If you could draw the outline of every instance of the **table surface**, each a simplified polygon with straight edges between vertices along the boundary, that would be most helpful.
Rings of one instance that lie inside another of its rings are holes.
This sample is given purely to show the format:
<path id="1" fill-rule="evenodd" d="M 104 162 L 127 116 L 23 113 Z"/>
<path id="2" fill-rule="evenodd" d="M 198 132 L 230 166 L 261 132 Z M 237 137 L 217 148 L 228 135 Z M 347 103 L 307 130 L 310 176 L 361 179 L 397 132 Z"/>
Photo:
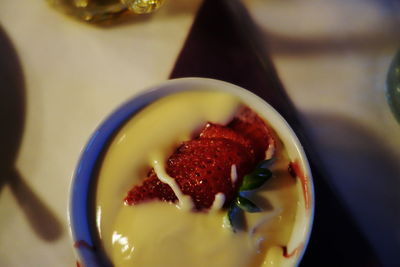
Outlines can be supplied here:
<path id="1" fill-rule="evenodd" d="M 74 266 L 75 262 L 69 235 L 67 216 L 68 190 L 75 167 L 82 149 L 91 134 L 104 117 L 124 101 L 148 87 L 167 80 L 190 29 L 201 1 L 169 0 L 156 14 L 111 27 L 97 27 L 76 21 L 50 8 L 45 1 L 23 1 L 3 0 L 0 4 L 0 118 L 1 125 L 0 168 L 0 266 L 25 266 L 29 264 L 44 266 Z M 244 0 L 243 3 L 258 28 L 259 39 L 271 57 L 283 84 L 316 148 L 316 153 L 328 173 L 329 183 L 350 212 L 360 230 L 371 244 L 384 265 L 398 265 L 397 253 L 400 249 L 400 195 L 396 192 L 400 185 L 400 126 L 391 113 L 385 98 L 385 82 L 388 66 L 400 44 L 400 7 L 395 0 L 310 1 Z"/>

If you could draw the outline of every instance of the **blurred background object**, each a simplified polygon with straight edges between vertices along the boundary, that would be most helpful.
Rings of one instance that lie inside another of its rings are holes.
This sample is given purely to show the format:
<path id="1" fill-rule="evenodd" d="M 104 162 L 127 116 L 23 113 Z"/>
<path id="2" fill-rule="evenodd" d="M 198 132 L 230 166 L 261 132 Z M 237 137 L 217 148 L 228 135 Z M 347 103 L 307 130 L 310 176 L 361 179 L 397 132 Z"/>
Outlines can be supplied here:
<path id="1" fill-rule="evenodd" d="M 400 49 L 395 56 L 390 67 L 387 78 L 387 91 L 386 93 L 389 104 L 394 115 L 400 124 Z"/>
<path id="2" fill-rule="evenodd" d="M 165 0 L 48 0 L 51 5 L 60 10 L 68 14 L 88 22 L 100 22 L 119 17 L 122 15 L 126 16 L 140 14 L 146 14 L 151 13 L 158 9 Z"/>

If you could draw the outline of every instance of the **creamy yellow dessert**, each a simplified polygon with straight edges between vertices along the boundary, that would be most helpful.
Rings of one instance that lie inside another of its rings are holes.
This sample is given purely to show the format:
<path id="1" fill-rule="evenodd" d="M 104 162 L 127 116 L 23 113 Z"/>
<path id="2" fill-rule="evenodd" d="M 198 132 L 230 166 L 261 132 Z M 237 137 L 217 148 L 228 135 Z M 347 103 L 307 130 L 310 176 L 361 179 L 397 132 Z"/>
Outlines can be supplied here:
<path id="1" fill-rule="evenodd" d="M 209 122 L 223 125 L 230 121 L 237 110 L 243 104 L 239 98 L 229 93 L 214 91 L 199 90 L 175 93 L 154 102 L 133 116 L 118 132 L 109 146 L 100 167 L 95 197 L 96 223 L 98 232 L 104 251 L 114 266 L 164 266 L 205 266 L 209 267 L 234 266 L 291 266 L 296 262 L 298 249 L 292 245 L 288 248 L 299 207 L 299 187 L 288 172 L 289 160 L 284 146 L 278 141 L 274 156 L 275 160 L 270 168 L 273 174 L 271 179 L 255 192 L 249 192 L 245 195 L 263 210 L 257 213 L 245 213 L 247 228 L 242 231 L 232 231 L 232 227 L 227 219 L 227 210 L 222 208 L 224 200 L 223 194 L 216 197 L 211 209 L 207 212 L 193 212 L 190 197 L 180 193 L 179 187 L 174 187 L 173 181 L 168 181 L 169 176 L 165 175 L 165 180 L 172 188 L 179 201 L 175 203 L 154 201 L 132 206 L 125 205 L 123 200 L 129 188 L 141 182 L 151 167 L 156 170 L 158 177 L 163 177 L 164 163 L 168 157 L 180 143 L 191 138 L 192 133 Z"/>

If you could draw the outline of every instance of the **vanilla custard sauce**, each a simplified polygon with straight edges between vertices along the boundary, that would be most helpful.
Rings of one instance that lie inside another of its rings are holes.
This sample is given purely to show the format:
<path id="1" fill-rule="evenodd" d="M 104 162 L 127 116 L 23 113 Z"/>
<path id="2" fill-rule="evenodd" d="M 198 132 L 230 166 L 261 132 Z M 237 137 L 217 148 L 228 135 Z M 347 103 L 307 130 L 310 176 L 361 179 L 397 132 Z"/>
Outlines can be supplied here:
<path id="1" fill-rule="evenodd" d="M 223 92 L 199 90 L 176 93 L 162 98 L 138 112 L 119 130 L 108 148 L 100 167 L 95 199 L 97 228 L 103 248 L 114 266 L 157 267 L 185 267 L 286 266 L 293 264 L 293 259 L 283 257 L 283 247 L 287 245 L 291 235 L 299 201 L 295 179 L 290 176 L 287 170 L 289 161 L 282 145 L 277 151 L 276 160 L 271 169 L 274 175 L 258 192 L 247 196 L 264 210 L 259 213 L 246 213 L 247 231 L 233 232 L 226 220 L 226 210 L 220 210 L 224 200 L 224 194 L 218 194 L 211 212 L 191 212 L 191 198 L 181 193 L 165 173 L 164 162 L 182 142 L 191 139 L 193 132 L 202 128 L 208 121 L 224 125 L 229 122 L 242 103 L 236 96 Z M 154 201 L 127 207 L 123 200 L 129 190 L 144 179 L 151 168 L 169 184 L 179 199 L 179 203 L 175 204 L 158 201 Z M 235 166 L 232 166 L 231 178 L 235 179 Z"/>

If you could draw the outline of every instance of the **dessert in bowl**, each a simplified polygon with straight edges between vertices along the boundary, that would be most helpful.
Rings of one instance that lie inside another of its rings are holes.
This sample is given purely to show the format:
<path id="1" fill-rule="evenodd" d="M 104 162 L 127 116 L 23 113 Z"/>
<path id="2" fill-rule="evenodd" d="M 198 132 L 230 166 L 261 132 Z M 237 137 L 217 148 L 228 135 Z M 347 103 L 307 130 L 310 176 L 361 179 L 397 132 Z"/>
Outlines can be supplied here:
<path id="1" fill-rule="evenodd" d="M 222 81 L 199 78 L 185 78 L 168 81 L 133 98 L 111 114 L 95 132 L 84 150 L 71 187 L 71 199 L 69 211 L 72 236 L 79 261 L 85 266 L 293 266 L 299 263 L 304 252 L 311 232 L 314 207 L 314 197 L 311 173 L 304 151 L 296 136 L 282 117 L 267 103 L 247 90 Z"/>

